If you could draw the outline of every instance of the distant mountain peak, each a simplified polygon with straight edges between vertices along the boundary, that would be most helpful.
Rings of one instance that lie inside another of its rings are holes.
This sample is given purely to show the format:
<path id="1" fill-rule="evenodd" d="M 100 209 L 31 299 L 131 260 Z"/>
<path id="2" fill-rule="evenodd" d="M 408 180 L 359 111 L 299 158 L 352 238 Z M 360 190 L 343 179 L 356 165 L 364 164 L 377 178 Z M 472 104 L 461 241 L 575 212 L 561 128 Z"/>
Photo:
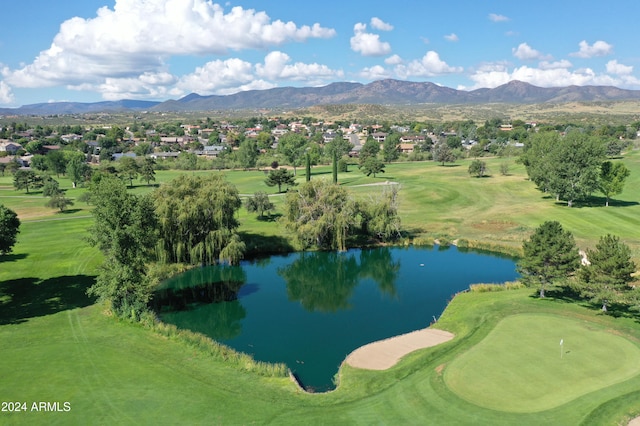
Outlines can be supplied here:
<path id="1" fill-rule="evenodd" d="M 236 109 L 289 108 L 301 108 L 319 105 L 342 104 L 413 105 L 422 104 L 470 104 L 493 103 L 554 103 L 576 101 L 629 100 L 640 100 L 640 91 L 622 89 L 610 86 L 575 86 L 543 88 L 518 80 L 513 80 L 495 88 L 486 88 L 469 91 L 458 90 L 428 82 L 417 82 L 392 79 L 383 79 L 366 84 L 351 82 L 336 82 L 320 87 L 281 87 L 263 90 L 254 90 L 228 95 L 217 95 L 203 96 L 196 93 L 192 93 L 178 100 L 158 102 L 127 100 L 111 102 L 83 103 L 66 102 L 28 105 L 14 109 L 0 109 L 0 114 L 9 115 L 36 115 L 75 114 L 118 111 L 138 111 L 145 110 L 171 112 L 186 111 L 204 111 Z"/>

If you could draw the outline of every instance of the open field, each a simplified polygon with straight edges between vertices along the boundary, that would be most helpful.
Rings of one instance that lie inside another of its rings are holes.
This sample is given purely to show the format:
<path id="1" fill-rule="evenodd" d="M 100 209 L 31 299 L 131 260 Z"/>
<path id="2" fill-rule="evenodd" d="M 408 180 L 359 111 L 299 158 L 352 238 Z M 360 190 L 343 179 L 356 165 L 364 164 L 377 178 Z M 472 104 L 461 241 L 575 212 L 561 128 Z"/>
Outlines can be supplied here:
<path id="1" fill-rule="evenodd" d="M 67 214 L 42 207 L 46 200 L 38 193 L 28 195 L 13 190 L 10 177 L 0 177 L 0 202 L 18 211 L 23 222 L 14 253 L 0 260 L 0 401 L 33 401 L 71 402 L 71 412 L 0 414 L 1 424 L 141 424 L 160 421 L 167 424 L 329 423 L 336 424 L 580 424 L 617 424 L 640 411 L 640 375 L 637 367 L 640 348 L 640 329 L 637 318 L 613 318 L 586 307 L 556 299 L 537 300 L 529 289 L 491 293 L 468 293 L 457 296 L 438 322 L 438 328 L 454 333 L 456 339 L 437 347 L 416 351 L 388 371 L 376 372 L 343 366 L 337 391 L 313 396 L 301 392 L 286 378 L 265 378 L 213 358 L 197 348 L 107 316 L 84 293 L 96 273 L 101 255 L 82 240 L 90 221 L 90 206 L 77 202 Z M 400 211 L 404 227 L 415 237 L 462 239 L 515 249 L 543 220 L 558 220 L 575 235 L 581 249 L 593 245 L 604 233 L 614 233 L 631 246 L 637 263 L 640 259 L 640 152 L 634 151 L 623 159 L 632 172 L 624 191 L 605 209 L 603 198 L 593 197 L 593 207 L 580 206 L 569 209 L 537 191 L 514 160 L 487 159 L 492 177 L 477 179 L 467 175 L 468 160 L 445 168 L 433 163 L 402 163 L 387 165 L 387 172 L 374 179 L 355 170 L 340 176 L 340 182 L 365 198 L 383 186 L 359 186 L 373 183 L 398 182 L 401 186 Z M 260 221 L 243 210 L 239 213 L 242 233 L 264 241 L 288 241 L 276 221 Z M 244 195 L 260 190 L 275 193 L 263 184 L 263 172 L 223 171 Z M 72 189 L 64 177 L 60 184 L 73 199 L 85 189 Z M 314 168 L 314 178 L 331 178 L 330 167 Z M 555 377 L 561 386 L 552 389 L 547 381 L 533 382 L 532 377 Z M 157 172 L 158 184 L 175 177 L 179 172 Z M 510 161 L 510 175 L 504 177 L 497 172 L 502 161 Z M 554 353 L 547 362 L 535 362 L 550 349 Z M 559 338 L 569 352 L 560 360 Z M 146 184 L 135 187 L 137 194 L 151 190 Z M 507 352 L 509 356 L 498 363 L 494 356 Z M 463 384 L 483 383 L 485 391 Z M 572 370 L 559 370 L 572 361 Z M 280 205 L 283 196 L 272 197 Z M 475 373 L 492 373 L 488 378 Z"/>

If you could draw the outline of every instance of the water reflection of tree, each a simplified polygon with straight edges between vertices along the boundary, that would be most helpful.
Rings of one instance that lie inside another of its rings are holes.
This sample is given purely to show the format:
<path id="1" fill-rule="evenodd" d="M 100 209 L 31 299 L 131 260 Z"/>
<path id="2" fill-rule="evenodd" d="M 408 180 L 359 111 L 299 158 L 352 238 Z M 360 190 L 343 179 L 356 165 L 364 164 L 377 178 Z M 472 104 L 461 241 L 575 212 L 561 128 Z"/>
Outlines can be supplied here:
<path id="1" fill-rule="evenodd" d="M 164 283 L 162 287 L 156 291 L 151 303 L 154 310 L 159 313 L 163 320 L 182 328 L 202 333 L 219 340 L 230 339 L 239 335 L 241 331 L 241 320 L 245 318 L 247 312 L 237 299 L 239 291 L 246 281 L 246 274 L 242 267 L 222 265 L 208 267 L 192 269 Z"/>
<path id="2" fill-rule="evenodd" d="M 332 312 L 349 308 L 349 300 L 355 288 L 361 279 L 369 278 L 375 281 L 382 292 L 394 296 L 396 292 L 395 283 L 400 267 L 400 261 L 394 261 L 388 248 L 361 251 L 358 263 L 355 253 L 320 252 L 304 253 L 297 259 L 287 266 L 279 268 L 278 273 L 286 282 L 289 300 L 298 300 L 307 311 Z"/>
<path id="3" fill-rule="evenodd" d="M 309 311 L 334 312 L 348 307 L 348 300 L 358 282 L 358 266 L 354 254 L 330 252 L 305 252 L 297 259 L 285 267 L 278 268 L 278 273 L 286 281 L 289 300 L 299 300 L 305 309 Z"/>
<path id="4" fill-rule="evenodd" d="M 179 275 L 164 282 L 160 289 L 178 289 L 192 287 L 208 283 L 231 282 L 246 283 L 246 273 L 243 268 L 239 266 L 221 265 L 214 265 L 216 266 L 199 267 L 191 269 Z"/>
<path id="5" fill-rule="evenodd" d="M 199 306 L 194 309 L 186 311 L 175 311 L 162 314 L 161 317 L 165 322 L 173 324 L 182 329 L 186 329 L 204 334 L 216 340 L 227 340 L 240 336 L 242 329 L 241 321 L 246 317 L 246 310 L 238 300 L 234 300 L 229 302 L 209 304 Z"/>
<path id="6" fill-rule="evenodd" d="M 381 292 L 385 293 L 391 296 L 396 296 L 396 288 L 395 284 L 400 270 L 400 260 L 394 261 L 390 249 L 386 248 L 380 248 L 378 249 L 361 251 L 360 258 L 360 279 L 369 278 L 376 282 Z"/>

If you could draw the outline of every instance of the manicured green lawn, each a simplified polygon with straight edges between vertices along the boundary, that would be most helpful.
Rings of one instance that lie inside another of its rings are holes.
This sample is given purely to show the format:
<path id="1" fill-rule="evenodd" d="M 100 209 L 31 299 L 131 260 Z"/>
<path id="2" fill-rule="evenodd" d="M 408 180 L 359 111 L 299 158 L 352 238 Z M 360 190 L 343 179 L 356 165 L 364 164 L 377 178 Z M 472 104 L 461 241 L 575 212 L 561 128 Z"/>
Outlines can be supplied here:
<path id="1" fill-rule="evenodd" d="M 586 307 L 553 299 L 541 300 L 531 297 L 532 290 L 460 294 L 449 306 L 437 326 L 456 333 L 456 339 L 441 346 L 412 353 L 399 364 L 386 372 L 370 372 L 343 366 L 338 390 L 322 395 L 305 395 L 286 379 L 267 378 L 232 367 L 187 344 L 105 316 L 102 308 L 84 295 L 102 259 L 99 253 L 84 242 L 84 235 L 91 222 L 90 207 L 78 202 L 68 214 L 45 208 L 42 195 L 13 191 L 10 176 L 0 179 L 0 202 L 18 210 L 23 222 L 14 252 L 0 261 L 0 401 L 69 401 L 73 409 L 68 413 L 0 413 L 0 424 L 148 424 L 243 424 L 258 423 L 291 424 L 310 423 L 353 424 L 617 424 L 627 416 L 640 413 L 640 378 L 638 371 L 640 328 L 635 318 L 611 318 Z M 526 178 L 523 167 L 511 161 L 510 176 L 497 174 L 502 159 L 488 159 L 491 177 L 478 179 L 467 176 L 468 160 L 446 168 L 433 163 L 393 163 L 378 178 L 366 177 L 356 169 L 341 175 L 339 181 L 363 198 L 382 190 L 383 186 L 359 186 L 387 181 L 400 183 L 400 210 L 403 226 L 416 236 L 462 238 L 516 248 L 543 220 L 558 220 L 575 235 L 581 249 L 595 244 L 600 236 L 608 232 L 621 236 L 632 248 L 636 260 L 640 259 L 640 154 L 634 151 L 623 160 L 632 172 L 624 192 L 606 209 L 602 198 L 593 198 L 594 207 L 567 207 L 545 197 Z M 240 232 L 256 243 L 285 248 L 290 241 L 276 221 L 260 220 L 244 211 L 239 212 Z M 265 187 L 263 172 L 223 171 L 243 195 L 262 190 L 274 195 L 276 189 Z M 314 168 L 314 178 L 331 178 L 330 167 Z M 64 177 L 60 185 L 75 199 L 84 189 L 72 189 Z M 158 171 L 159 184 L 177 176 L 180 172 Z M 559 338 L 564 339 L 566 352 L 560 361 Z M 153 189 L 143 184 L 133 190 L 140 194 Z M 484 393 L 464 383 L 469 382 L 486 386 Z M 564 384 L 562 389 L 551 387 L 549 377 Z M 280 207 L 283 197 L 275 194 L 271 199 Z"/>
<path id="2" fill-rule="evenodd" d="M 522 314 L 507 317 L 500 322 L 483 341 L 458 357 L 445 370 L 445 381 L 448 387 L 461 397 L 480 406 L 502 411 L 525 412 L 536 412 L 560 406 L 588 393 L 632 378 L 640 373 L 640 348 L 630 341 L 592 323 L 556 316 L 533 314 Z"/>

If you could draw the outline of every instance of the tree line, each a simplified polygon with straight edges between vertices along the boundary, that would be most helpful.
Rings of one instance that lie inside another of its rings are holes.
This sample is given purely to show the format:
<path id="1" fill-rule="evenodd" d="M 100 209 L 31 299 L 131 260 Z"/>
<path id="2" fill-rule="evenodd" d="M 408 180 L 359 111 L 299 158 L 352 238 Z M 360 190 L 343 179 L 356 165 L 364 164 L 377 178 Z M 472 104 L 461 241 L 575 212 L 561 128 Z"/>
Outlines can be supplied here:
<path id="1" fill-rule="evenodd" d="M 573 130 L 564 135 L 556 131 L 540 132 L 530 137 L 526 142 L 519 160 L 525 165 L 529 177 L 538 187 L 541 191 L 553 195 L 558 201 L 563 200 L 570 207 L 577 201 L 584 201 L 596 191 L 600 192 L 606 197 L 605 206 L 609 205 L 610 198 L 622 192 L 625 180 L 629 175 L 629 171 L 622 162 L 613 162 L 607 159 L 607 146 L 599 137 L 577 130 Z"/>

